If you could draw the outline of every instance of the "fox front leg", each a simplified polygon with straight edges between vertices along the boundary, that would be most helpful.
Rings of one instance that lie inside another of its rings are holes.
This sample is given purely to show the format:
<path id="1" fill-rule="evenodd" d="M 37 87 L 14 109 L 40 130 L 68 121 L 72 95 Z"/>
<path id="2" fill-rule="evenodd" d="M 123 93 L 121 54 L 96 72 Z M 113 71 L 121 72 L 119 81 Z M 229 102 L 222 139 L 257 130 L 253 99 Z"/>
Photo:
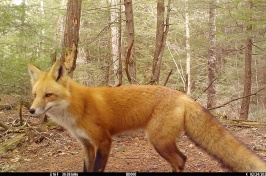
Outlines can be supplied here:
<path id="1" fill-rule="evenodd" d="M 84 158 L 83 172 L 93 172 L 95 157 L 95 148 L 91 143 L 90 141 L 86 139 L 83 139 L 81 140 L 84 148 L 85 160 Z"/>
<path id="2" fill-rule="evenodd" d="M 96 157 L 93 170 L 95 172 L 103 172 L 106 166 L 110 151 L 111 147 L 112 140 L 110 139 L 112 138 L 108 138 L 106 139 L 101 141 L 101 143 L 98 147 L 96 154 Z"/>

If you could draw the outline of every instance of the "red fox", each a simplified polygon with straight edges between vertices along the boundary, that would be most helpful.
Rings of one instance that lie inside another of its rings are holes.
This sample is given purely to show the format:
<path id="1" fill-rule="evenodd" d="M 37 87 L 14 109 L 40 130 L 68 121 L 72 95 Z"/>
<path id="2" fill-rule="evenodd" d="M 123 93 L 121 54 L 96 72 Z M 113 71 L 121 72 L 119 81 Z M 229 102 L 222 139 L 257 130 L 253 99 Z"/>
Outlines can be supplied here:
<path id="1" fill-rule="evenodd" d="M 177 148 L 176 139 L 183 130 L 195 143 L 219 160 L 232 171 L 257 172 L 266 172 L 266 163 L 229 133 L 206 109 L 183 93 L 172 89 L 160 86 L 142 85 L 135 85 L 115 87 L 88 87 L 78 84 L 69 77 L 63 63 L 57 60 L 49 72 L 45 72 L 33 65 L 29 64 L 28 68 L 31 79 L 34 100 L 29 111 L 32 115 L 37 115 L 46 114 L 57 123 L 68 130 L 82 145 L 85 153 L 84 166 L 84 172 L 103 172 L 107 163 L 112 141 L 111 136 L 121 132 L 138 128 L 144 128 L 149 141 L 158 153 L 166 160 L 170 163 L 173 172 L 183 171 L 187 157 Z"/>

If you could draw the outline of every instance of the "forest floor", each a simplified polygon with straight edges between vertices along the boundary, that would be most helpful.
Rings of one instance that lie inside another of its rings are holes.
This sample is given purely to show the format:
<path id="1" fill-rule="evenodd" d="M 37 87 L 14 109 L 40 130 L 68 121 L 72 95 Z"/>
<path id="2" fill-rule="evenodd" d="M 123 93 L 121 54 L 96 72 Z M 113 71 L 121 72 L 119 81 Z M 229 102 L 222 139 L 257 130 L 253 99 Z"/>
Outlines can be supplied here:
<path id="1" fill-rule="evenodd" d="M 29 127 L 20 128 L 18 127 L 14 129 L 6 131 L 0 128 L 0 140 L 1 144 L 22 134 L 25 139 L 16 144 L 5 152 L 0 153 L 0 172 L 82 172 L 83 166 L 83 154 L 82 147 L 70 135 L 67 131 L 56 125 L 43 125 L 42 118 L 29 117 L 25 109 L 23 115 L 26 120 Z M 143 130 L 138 130 L 118 135 L 113 138 L 112 148 L 105 172 L 170 172 L 171 169 L 169 165 L 164 159 L 160 157 L 149 143 Z M 188 137 L 183 134 L 177 141 L 177 144 L 180 149 L 188 158 L 185 168 L 185 172 L 225 172 L 229 170 L 223 168 L 219 162 L 210 156 L 204 151 L 200 149 L 191 142 Z M 261 125 L 256 124 L 254 125 L 224 125 L 228 130 L 251 149 L 266 162 L 266 128 L 265 124 Z M 0 112 L 0 121 L 10 126 L 14 125 L 18 119 L 18 111 L 4 110 Z"/>

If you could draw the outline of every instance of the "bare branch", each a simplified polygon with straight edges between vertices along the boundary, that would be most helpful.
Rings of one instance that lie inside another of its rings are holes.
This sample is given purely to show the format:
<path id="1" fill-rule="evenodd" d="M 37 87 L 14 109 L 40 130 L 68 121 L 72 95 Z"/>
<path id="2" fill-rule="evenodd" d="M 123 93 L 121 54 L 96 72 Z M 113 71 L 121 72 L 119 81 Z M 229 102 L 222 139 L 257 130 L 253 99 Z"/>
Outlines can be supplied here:
<path id="1" fill-rule="evenodd" d="M 172 74 L 173 69 L 171 69 L 170 72 L 169 72 L 164 84 L 165 87 L 169 79 Z"/>
<path id="2" fill-rule="evenodd" d="M 197 101 L 200 96 L 210 88 L 212 84 L 216 81 L 218 77 L 216 77 L 216 78 L 212 80 L 212 81 L 208 86 L 208 87 L 204 89 L 200 95 L 194 100 Z"/>
<path id="3" fill-rule="evenodd" d="M 219 108 L 223 107 L 232 102 L 235 101 L 248 97 L 256 95 L 261 91 L 264 89 L 265 89 L 265 87 L 260 89 L 254 93 L 250 94 L 246 96 L 239 97 L 231 100 L 221 105 L 214 107 L 208 108 L 208 110 L 218 109 Z"/>

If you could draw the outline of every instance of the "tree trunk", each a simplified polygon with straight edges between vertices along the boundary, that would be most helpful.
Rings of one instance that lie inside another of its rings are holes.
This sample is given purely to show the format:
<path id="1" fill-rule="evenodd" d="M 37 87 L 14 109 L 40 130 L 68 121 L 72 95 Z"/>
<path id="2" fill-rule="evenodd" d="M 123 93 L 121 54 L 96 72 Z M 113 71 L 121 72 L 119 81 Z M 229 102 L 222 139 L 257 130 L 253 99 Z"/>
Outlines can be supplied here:
<path id="1" fill-rule="evenodd" d="M 62 44 L 62 48 L 63 48 L 61 56 L 61 60 L 63 60 L 69 75 L 72 77 L 73 75 L 73 71 L 74 71 L 76 67 L 77 52 L 79 38 L 79 34 L 80 20 L 81 12 L 82 0 L 69 0 L 67 6 L 66 24 L 65 26 L 63 43 Z"/>
<path id="2" fill-rule="evenodd" d="M 259 72 L 260 84 L 261 86 L 265 86 L 266 84 L 266 60 L 265 62 L 264 58 L 261 58 L 259 62 L 260 63 L 259 65 L 261 66 L 258 72 Z M 260 98 L 261 97 L 260 99 L 262 103 L 262 105 L 265 109 L 266 105 L 266 88 L 262 90 L 261 94 Z"/>
<path id="3" fill-rule="evenodd" d="M 54 39 L 54 44 L 53 48 L 55 52 L 54 53 L 56 56 L 57 54 L 56 52 L 57 48 L 59 48 L 58 44 L 59 42 L 56 42 L 59 40 L 61 45 L 62 46 L 63 46 L 64 36 L 64 32 L 65 16 L 60 14 L 59 14 L 57 22 L 57 25 L 55 30 Z M 60 7 L 63 8 L 64 8 L 65 4 L 66 4 L 66 0 L 61 0 Z M 54 61 L 56 60 L 52 61 L 52 62 L 56 62 Z"/>
<path id="4" fill-rule="evenodd" d="M 210 26 L 209 33 L 209 49 L 208 68 L 208 73 L 209 87 L 207 91 L 207 108 L 211 108 L 216 106 L 216 81 L 215 83 L 216 75 L 216 32 L 216 26 L 215 22 L 216 18 L 216 1 L 211 1 L 210 5 L 209 14 L 209 22 Z"/>
<path id="5" fill-rule="evenodd" d="M 40 53 L 45 50 L 44 49 L 43 43 L 44 43 L 43 39 L 45 35 L 45 28 L 42 28 L 41 33 L 42 36 L 39 42 L 37 48 L 36 46 L 37 52 L 37 58 L 40 57 Z M 44 1 L 42 0 L 40 2 L 41 21 L 43 24 L 44 22 L 44 16 L 45 14 L 44 9 L 45 9 L 44 5 Z"/>
<path id="6" fill-rule="evenodd" d="M 169 25 L 170 7 L 170 0 L 168 0 L 167 11 L 165 23 L 164 25 L 164 13 L 165 9 L 164 4 L 164 0 L 158 0 L 157 5 L 157 21 L 156 40 L 156 46 L 154 54 L 152 71 L 152 75 L 150 83 L 152 84 L 155 83 L 159 84 L 160 71 L 161 67 L 161 63 L 163 55 L 164 49 L 166 42 L 167 32 L 168 34 L 169 29 Z"/>
<path id="7" fill-rule="evenodd" d="M 189 22 L 188 5 L 188 0 L 186 0 L 185 3 L 185 21 L 186 37 L 186 53 L 187 57 L 186 64 L 186 92 L 188 96 L 191 92 L 191 80 L 190 76 L 191 78 L 190 69 L 190 42 L 189 44 L 190 37 Z"/>
<path id="8" fill-rule="evenodd" d="M 110 17 L 111 29 L 110 27 L 111 33 L 111 43 L 112 55 L 112 59 L 114 74 L 115 75 L 114 78 L 115 79 L 114 82 L 115 82 L 114 84 L 115 86 L 120 84 L 119 81 L 119 35 L 118 20 L 119 18 L 117 6 L 119 2 L 117 1 L 119 0 L 109 0 L 110 6 L 111 4 L 110 13 Z"/>
<path id="9" fill-rule="evenodd" d="M 252 75 L 251 70 L 252 52 L 252 28 L 253 28 L 251 23 L 252 21 L 252 13 L 251 16 L 249 18 L 249 23 L 246 28 L 247 30 L 246 51 L 245 49 L 245 72 L 244 85 L 244 89 L 243 96 L 247 96 L 247 97 L 242 100 L 241 108 L 240 113 L 240 119 L 248 120 L 246 119 L 248 119 L 250 100 L 250 96 L 247 95 L 250 95 L 251 93 L 251 77 Z M 252 10 L 253 5 L 252 0 L 249 0 L 248 5 L 251 12 Z"/>
<path id="10" fill-rule="evenodd" d="M 127 37 L 127 42 L 128 48 L 127 46 L 127 51 L 130 52 L 129 58 L 127 58 L 125 63 L 128 70 L 125 70 L 129 73 L 128 80 L 130 84 L 135 84 L 136 82 L 136 63 L 135 54 L 134 35 L 134 22 L 133 15 L 132 0 L 124 0 L 125 9 L 126 25 L 127 31 L 126 29 Z M 131 46 L 132 43 L 132 48 Z"/>
<path id="11" fill-rule="evenodd" d="M 120 1 L 119 4 L 119 24 L 118 28 L 119 26 L 118 31 L 119 35 L 118 46 L 119 66 L 118 70 L 119 84 L 115 86 L 119 86 L 122 85 L 122 77 L 123 79 L 122 72 L 122 17 L 121 13 L 122 9 L 121 0 L 118 1 Z"/>

